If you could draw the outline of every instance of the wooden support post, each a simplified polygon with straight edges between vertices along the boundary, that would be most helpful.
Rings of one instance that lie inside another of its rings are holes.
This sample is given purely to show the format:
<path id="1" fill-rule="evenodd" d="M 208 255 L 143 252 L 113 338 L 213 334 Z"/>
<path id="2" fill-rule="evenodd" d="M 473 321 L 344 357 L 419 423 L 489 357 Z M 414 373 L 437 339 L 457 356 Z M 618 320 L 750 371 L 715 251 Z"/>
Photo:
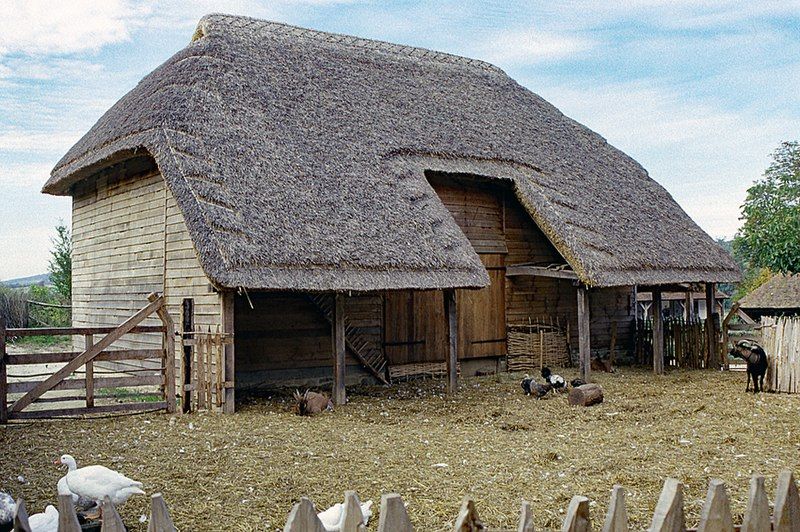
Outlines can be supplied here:
<path id="1" fill-rule="evenodd" d="M 731 513 L 729 500 L 726 491 L 724 482 L 718 479 L 712 479 L 709 484 L 706 499 L 702 510 L 700 522 L 698 528 L 698 532 L 733 532 L 733 521 Z"/>
<path id="2" fill-rule="evenodd" d="M 774 509 L 774 517 L 773 530 L 776 532 L 794 532 L 800 529 L 800 498 L 791 469 L 784 469 L 779 474 L 777 485 Z"/>
<path id="3" fill-rule="evenodd" d="M 317 516 L 313 503 L 307 497 L 301 497 L 300 502 L 294 506 L 290 514 L 284 527 L 284 532 L 325 532 L 325 528 Z"/>
<path id="4" fill-rule="evenodd" d="M 470 496 L 465 496 L 463 500 L 457 517 L 455 521 L 454 532 L 485 530 L 484 525 L 479 518 L 474 501 Z"/>
<path id="5" fill-rule="evenodd" d="M 108 496 L 105 496 L 101 505 L 103 519 L 102 520 L 101 532 L 126 532 L 126 528 L 116 509 Z"/>
<path id="6" fill-rule="evenodd" d="M 175 532 L 176 530 L 167 508 L 166 504 L 160 492 L 151 496 L 151 515 L 148 525 L 147 532 Z"/>
<path id="7" fill-rule="evenodd" d="M 90 408 L 94 407 L 94 389 L 93 366 L 93 360 L 86 361 L 85 370 L 86 374 L 85 377 L 86 407 Z M 89 334 L 84 336 L 85 340 L 85 350 L 89 350 L 93 345 L 93 335 Z"/>
<path id="8" fill-rule="evenodd" d="M 221 292 L 223 315 L 223 331 L 229 340 L 225 345 L 225 377 L 224 381 L 225 389 L 225 398 L 223 408 L 223 413 L 227 414 L 231 414 L 235 412 L 235 337 L 234 292 L 230 291 Z"/>
<path id="9" fill-rule="evenodd" d="M 8 410 L 7 397 L 8 393 L 7 370 L 6 339 L 6 329 L 5 318 L 0 316 L 0 424 L 5 424 L 8 420 Z"/>
<path id="10" fill-rule="evenodd" d="M 361 508 L 361 504 L 355 491 L 347 490 L 345 494 L 344 506 L 342 510 L 341 527 L 341 531 L 364 532 L 366 531 L 363 514 Z"/>
<path id="11" fill-rule="evenodd" d="M 334 308 L 332 324 L 332 346 L 334 357 L 334 371 L 333 396 L 334 404 L 343 406 L 346 402 L 346 390 L 345 386 L 346 370 L 345 371 L 346 360 L 344 299 L 344 295 L 337 292 L 334 296 Z"/>
<path id="12" fill-rule="evenodd" d="M 682 484 L 677 480 L 669 477 L 665 482 L 655 510 L 651 526 L 649 529 L 652 532 L 682 532 L 686 531 L 683 503 Z"/>
<path id="13" fill-rule="evenodd" d="M 164 382 L 163 389 L 164 399 L 167 405 L 166 410 L 169 413 L 175 413 L 176 407 L 175 380 L 175 325 L 173 320 L 166 308 L 166 303 L 163 297 L 161 297 L 162 304 L 156 311 L 164 327 L 164 331 L 162 341 L 163 354 L 162 358 Z M 159 296 L 153 293 L 148 296 L 149 301 L 155 301 Z"/>
<path id="14" fill-rule="evenodd" d="M 16 508 L 14 513 L 13 530 L 15 532 L 31 532 L 31 528 L 29 523 L 27 510 L 23 499 L 16 499 Z"/>
<path id="15" fill-rule="evenodd" d="M 577 286 L 577 307 L 579 347 L 579 357 L 580 375 L 581 379 L 588 383 L 591 379 L 591 355 L 590 332 L 590 312 L 588 288 L 584 285 Z"/>
<path id="16" fill-rule="evenodd" d="M 181 407 L 183 413 L 188 413 L 191 408 L 191 391 L 188 390 L 186 385 L 191 383 L 193 352 L 193 345 L 184 345 L 182 355 L 181 394 Z M 183 333 L 194 333 L 194 300 L 191 298 L 185 298 L 182 303 L 182 329 Z"/>
<path id="17" fill-rule="evenodd" d="M 591 526 L 589 508 L 589 499 L 583 496 L 577 495 L 572 497 L 562 527 L 562 532 L 591 532 Z"/>
<path id="18" fill-rule="evenodd" d="M 706 365 L 706 369 L 715 366 L 717 357 L 716 352 L 718 351 L 717 344 L 716 324 L 714 318 L 715 296 L 715 287 L 714 283 L 705 283 L 706 307 L 706 332 L 707 336 Z"/>
<path id="19" fill-rule="evenodd" d="M 456 296 L 454 289 L 448 289 L 444 291 L 444 311 L 447 322 L 448 340 L 448 348 L 446 354 L 447 384 L 446 389 L 448 394 L 452 394 L 456 392 L 458 388 L 457 366 L 458 350 L 458 326 Z"/>
<path id="20" fill-rule="evenodd" d="M 529 502 L 523 500 L 521 506 L 520 514 L 520 518 L 518 523 L 517 532 L 534 532 L 533 517 L 531 506 Z"/>
<path id="21" fill-rule="evenodd" d="M 652 293 L 653 309 L 653 337 L 652 341 L 653 359 L 653 369 L 655 374 L 664 374 L 664 342 L 662 308 L 662 295 L 660 289 L 653 289 Z"/>
<path id="22" fill-rule="evenodd" d="M 770 517 L 770 509 L 763 476 L 755 475 L 751 478 L 750 484 L 748 502 L 740 532 L 770 532 L 772 528 Z"/>
<path id="23" fill-rule="evenodd" d="M 623 486 L 615 485 L 613 488 L 610 503 L 602 529 L 602 532 L 626 532 L 629 530 L 627 513 L 625 499 L 625 492 Z"/>

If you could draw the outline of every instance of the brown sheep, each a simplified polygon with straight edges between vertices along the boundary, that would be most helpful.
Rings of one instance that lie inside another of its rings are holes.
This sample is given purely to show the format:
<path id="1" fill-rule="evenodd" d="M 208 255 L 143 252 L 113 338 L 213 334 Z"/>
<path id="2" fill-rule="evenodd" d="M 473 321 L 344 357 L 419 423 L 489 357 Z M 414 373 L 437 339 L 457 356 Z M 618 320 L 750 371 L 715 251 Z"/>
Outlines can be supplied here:
<path id="1" fill-rule="evenodd" d="M 302 396 L 296 389 L 294 396 L 296 403 L 294 407 L 294 411 L 297 415 L 306 416 L 320 413 L 324 411 L 333 410 L 333 404 L 326 394 L 309 391 L 308 389 Z"/>

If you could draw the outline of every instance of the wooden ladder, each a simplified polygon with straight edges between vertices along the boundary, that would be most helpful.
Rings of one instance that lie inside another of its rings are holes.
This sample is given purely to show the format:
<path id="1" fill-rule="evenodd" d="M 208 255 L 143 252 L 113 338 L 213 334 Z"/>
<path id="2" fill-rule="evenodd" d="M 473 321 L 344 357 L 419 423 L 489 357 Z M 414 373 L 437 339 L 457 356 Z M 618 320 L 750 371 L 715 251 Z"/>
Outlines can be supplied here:
<path id="1" fill-rule="evenodd" d="M 363 367 L 384 384 L 389 384 L 385 374 L 388 363 L 381 349 L 377 348 L 354 327 L 349 322 L 345 314 L 345 341 L 347 347 Z M 323 294 L 313 294 L 308 297 L 317 307 L 329 323 L 333 324 L 333 297 Z"/>

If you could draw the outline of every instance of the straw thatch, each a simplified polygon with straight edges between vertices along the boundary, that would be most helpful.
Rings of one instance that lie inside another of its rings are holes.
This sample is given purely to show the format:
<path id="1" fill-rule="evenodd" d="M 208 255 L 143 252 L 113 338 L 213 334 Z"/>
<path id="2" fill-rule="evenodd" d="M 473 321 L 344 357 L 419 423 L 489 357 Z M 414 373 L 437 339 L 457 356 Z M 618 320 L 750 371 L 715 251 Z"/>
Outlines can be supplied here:
<path id="1" fill-rule="evenodd" d="M 796 274 L 776 274 L 765 283 L 741 299 L 739 305 L 741 309 L 758 311 L 759 314 L 779 314 L 800 312 L 800 273 Z"/>
<path id="2" fill-rule="evenodd" d="M 43 192 L 69 195 L 71 186 L 99 169 L 143 150 L 153 156 L 181 208 L 209 279 L 223 287 L 322 290 L 473 287 L 487 285 L 488 278 L 471 246 L 426 180 L 424 170 L 461 172 L 511 180 L 519 200 L 585 283 L 596 286 L 737 280 L 740 273 L 730 257 L 705 234 L 639 164 L 489 64 L 428 50 L 314 31 L 243 17 L 212 15 L 202 18 L 192 43 L 159 67 L 113 107 L 58 163 Z"/>

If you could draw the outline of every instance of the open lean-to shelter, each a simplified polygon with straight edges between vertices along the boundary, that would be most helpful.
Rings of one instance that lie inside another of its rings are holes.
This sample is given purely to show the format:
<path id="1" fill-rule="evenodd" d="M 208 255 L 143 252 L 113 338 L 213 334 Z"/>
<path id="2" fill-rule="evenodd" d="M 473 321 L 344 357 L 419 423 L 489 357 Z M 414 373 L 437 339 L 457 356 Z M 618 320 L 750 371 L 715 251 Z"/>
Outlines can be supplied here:
<path id="1" fill-rule="evenodd" d="M 232 411 L 235 388 L 332 382 L 335 400 L 343 402 L 345 381 L 387 381 L 390 367 L 423 362 L 445 363 L 451 389 L 459 366 L 462 374 L 473 373 L 507 355 L 506 326 L 548 316 L 562 320 L 586 373 L 590 354 L 608 349 L 612 321 L 620 348 L 630 345 L 637 286 L 658 293 L 683 283 L 713 283 L 739 280 L 737 265 L 635 161 L 488 63 L 443 53 L 236 16 L 212 15 L 202 18 L 189 45 L 151 73 L 114 105 L 56 166 L 43 192 L 73 197 L 73 317 L 75 325 L 116 325 L 138 309 L 149 292 L 163 292 L 174 320 L 186 322 L 189 308 L 194 328 L 220 329 L 234 337 L 225 351 L 225 410 Z"/>

